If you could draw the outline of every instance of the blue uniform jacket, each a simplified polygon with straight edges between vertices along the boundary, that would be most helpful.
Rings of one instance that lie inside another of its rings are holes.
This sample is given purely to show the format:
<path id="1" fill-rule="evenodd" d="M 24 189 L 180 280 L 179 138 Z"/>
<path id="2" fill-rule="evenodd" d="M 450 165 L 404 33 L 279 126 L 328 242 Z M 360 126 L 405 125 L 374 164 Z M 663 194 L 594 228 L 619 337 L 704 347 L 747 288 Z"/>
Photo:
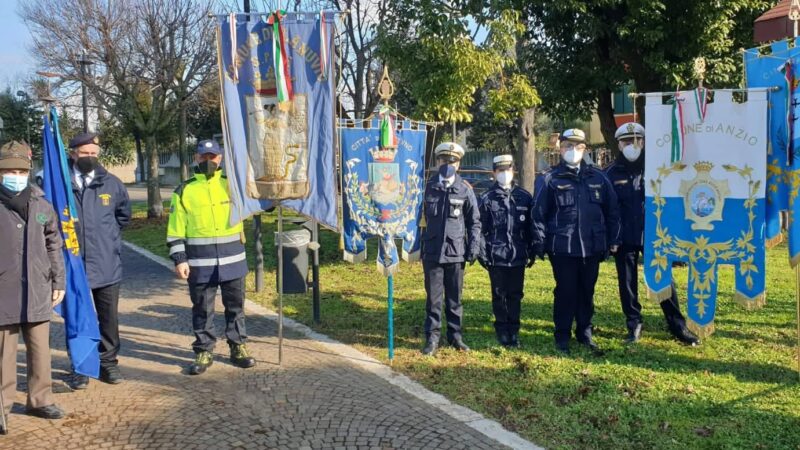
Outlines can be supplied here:
<path id="1" fill-rule="evenodd" d="M 617 195 L 622 229 L 621 234 L 621 241 L 624 246 L 632 249 L 641 250 L 643 246 L 644 216 L 644 204 L 645 200 L 644 185 L 644 154 L 636 162 L 630 162 L 622 156 L 605 170 L 607 176 L 611 182 Z"/>
<path id="2" fill-rule="evenodd" d="M 507 190 L 496 184 L 481 196 L 480 203 L 481 226 L 483 237 L 483 246 L 481 255 L 482 263 L 488 266 L 500 266 L 511 267 L 525 265 L 529 258 L 533 257 L 531 246 L 533 242 L 533 227 L 531 217 L 533 202 L 531 194 L 521 187 L 515 186 Z"/>
<path id="3" fill-rule="evenodd" d="M 78 217 L 76 229 L 90 287 L 95 289 L 118 283 L 122 280 L 121 243 L 121 229 L 129 224 L 131 217 L 131 206 L 127 190 L 121 181 L 101 166 L 97 166 L 93 179 L 83 193 L 75 182 L 72 167 L 70 167 L 70 177 L 75 198 Z"/>
<path id="4" fill-rule="evenodd" d="M 440 263 L 455 263 L 475 260 L 478 256 L 480 251 L 481 229 L 480 215 L 476 198 L 472 189 L 459 175 L 455 175 L 455 181 L 447 188 L 440 182 L 438 174 L 429 180 L 426 186 L 424 198 L 424 211 L 426 227 L 422 233 L 422 259 L 426 261 L 432 261 Z"/>
<path id="5" fill-rule="evenodd" d="M 607 257 L 610 246 L 620 244 L 620 222 L 616 194 L 609 180 L 600 169 L 582 162 L 579 170 L 570 168 L 563 162 L 536 179 L 534 199 L 533 220 L 536 232 L 536 253 L 540 255 L 546 253 L 553 255 L 577 257 Z"/>

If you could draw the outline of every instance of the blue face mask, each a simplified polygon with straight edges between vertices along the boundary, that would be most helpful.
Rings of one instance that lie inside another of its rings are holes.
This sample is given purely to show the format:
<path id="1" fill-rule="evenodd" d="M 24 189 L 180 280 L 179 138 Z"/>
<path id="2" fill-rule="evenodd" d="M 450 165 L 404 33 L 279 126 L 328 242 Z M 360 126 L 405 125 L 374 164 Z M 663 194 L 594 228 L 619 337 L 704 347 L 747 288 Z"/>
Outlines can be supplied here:
<path id="1" fill-rule="evenodd" d="M 448 164 L 442 164 L 439 168 L 439 174 L 444 178 L 449 178 L 453 177 L 456 173 L 456 170 L 454 165 Z"/>
<path id="2" fill-rule="evenodd" d="M 29 178 L 28 175 L 22 175 L 6 174 L 2 176 L 2 185 L 8 189 L 14 192 L 20 192 L 27 187 Z"/>

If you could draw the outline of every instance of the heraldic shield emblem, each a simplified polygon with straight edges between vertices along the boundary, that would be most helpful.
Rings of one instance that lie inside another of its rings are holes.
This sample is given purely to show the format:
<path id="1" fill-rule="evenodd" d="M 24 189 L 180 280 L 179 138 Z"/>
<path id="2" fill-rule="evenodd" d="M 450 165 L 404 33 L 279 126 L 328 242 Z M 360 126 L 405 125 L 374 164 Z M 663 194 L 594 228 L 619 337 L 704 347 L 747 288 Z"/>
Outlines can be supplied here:
<path id="1" fill-rule="evenodd" d="M 684 200 L 685 219 L 692 221 L 691 229 L 711 231 L 715 228 L 712 222 L 723 220 L 723 213 L 725 198 L 730 195 L 728 180 L 716 180 L 710 177 L 710 173 L 714 166 L 711 162 L 700 162 L 693 164 L 697 174 L 693 180 L 682 180 L 679 191 Z"/>
<path id="2" fill-rule="evenodd" d="M 263 78 L 255 77 L 254 94 L 245 96 L 247 111 L 247 136 L 253 175 L 253 182 L 248 185 L 248 192 L 252 198 L 282 199 L 305 198 L 309 192 L 308 157 L 307 96 L 302 94 L 295 95 L 287 107 L 280 107 L 275 92 L 274 82 L 267 73 Z"/>

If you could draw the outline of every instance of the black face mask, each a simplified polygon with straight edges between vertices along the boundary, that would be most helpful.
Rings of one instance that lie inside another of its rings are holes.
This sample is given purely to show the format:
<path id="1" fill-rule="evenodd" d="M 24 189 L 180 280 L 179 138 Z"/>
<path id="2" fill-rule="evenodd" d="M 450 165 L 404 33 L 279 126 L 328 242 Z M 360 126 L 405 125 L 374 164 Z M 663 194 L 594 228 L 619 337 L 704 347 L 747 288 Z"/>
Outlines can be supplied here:
<path id="1" fill-rule="evenodd" d="M 200 173 L 205 174 L 210 177 L 216 172 L 219 166 L 216 162 L 209 160 L 205 160 L 207 161 L 199 162 L 198 166 Z"/>
<path id="2" fill-rule="evenodd" d="M 79 157 L 75 163 L 75 164 L 79 171 L 83 174 L 87 174 L 93 171 L 97 167 L 98 163 L 98 157 L 83 156 L 85 157 Z"/>

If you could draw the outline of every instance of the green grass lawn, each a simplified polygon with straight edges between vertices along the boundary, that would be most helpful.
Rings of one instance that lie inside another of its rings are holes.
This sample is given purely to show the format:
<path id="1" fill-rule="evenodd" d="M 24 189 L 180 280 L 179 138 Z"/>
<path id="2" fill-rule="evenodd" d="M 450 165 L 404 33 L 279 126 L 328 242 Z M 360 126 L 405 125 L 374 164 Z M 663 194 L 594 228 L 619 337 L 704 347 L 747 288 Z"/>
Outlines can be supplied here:
<path id="1" fill-rule="evenodd" d="M 642 343 L 632 347 L 624 347 L 625 328 L 618 297 L 614 264 L 603 263 L 596 291 L 595 337 L 599 345 L 608 351 L 598 358 L 574 344 L 572 357 L 558 357 L 552 346 L 552 274 L 549 262 L 539 262 L 527 272 L 522 314 L 521 350 L 504 350 L 494 343 L 488 273 L 477 264 L 467 268 L 464 291 L 465 340 L 474 350 L 463 355 L 445 347 L 435 359 L 422 357 L 425 294 L 421 264 L 402 264 L 395 278 L 395 313 L 396 353 L 393 367 L 432 390 L 501 422 L 504 426 L 547 448 L 671 448 L 690 449 L 699 448 L 800 449 L 800 385 L 796 368 L 796 338 L 794 276 L 788 265 L 785 245 L 768 252 L 768 299 L 765 308 L 748 312 L 733 302 L 733 269 L 726 265 L 720 271 L 716 332 L 698 348 L 684 347 L 669 337 L 658 305 L 648 301 L 644 306 L 645 325 Z M 338 235 L 324 230 L 321 234 L 321 324 L 312 324 L 311 295 L 287 295 L 284 299 L 286 315 L 386 362 L 386 281 L 375 269 L 376 242 L 370 242 L 368 262 L 354 266 L 342 261 Z M 275 290 L 274 214 L 264 215 L 265 292 L 255 293 L 253 273 L 248 276 L 248 297 L 275 310 L 277 301 Z M 137 217 L 124 238 L 165 257 L 165 222 L 142 219 L 143 207 L 137 206 Z M 685 291 L 687 271 L 676 267 L 678 290 Z M 253 244 L 248 242 L 248 261 L 253 268 Z"/>

